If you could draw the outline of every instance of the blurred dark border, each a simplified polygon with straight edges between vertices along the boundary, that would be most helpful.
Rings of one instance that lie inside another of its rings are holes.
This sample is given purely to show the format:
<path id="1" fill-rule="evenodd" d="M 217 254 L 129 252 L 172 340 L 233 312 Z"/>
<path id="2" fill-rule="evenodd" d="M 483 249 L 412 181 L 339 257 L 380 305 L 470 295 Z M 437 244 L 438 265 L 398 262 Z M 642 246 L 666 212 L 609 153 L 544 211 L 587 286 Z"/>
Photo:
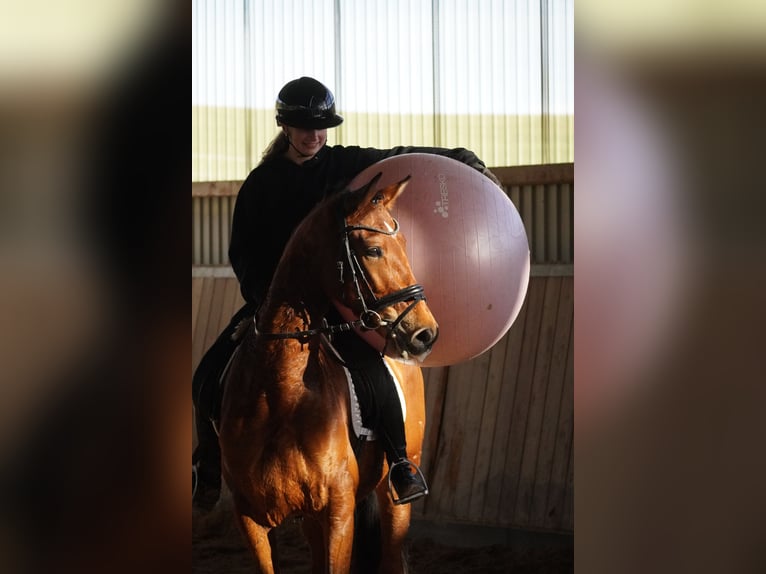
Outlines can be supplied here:
<path id="1" fill-rule="evenodd" d="M 187 445 L 191 444 L 188 359 L 189 307 L 188 267 L 189 177 L 190 171 L 188 109 L 191 4 L 167 1 L 161 17 L 123 59 L 110 79 L 87 97 L 87 125 L 79 124 L 78 140 L 86 142 L 77 157 L 79 181 L 69 205 L 96 275 L 100 313 L 98 333 L 63 370 L 49 374 L 48 388 L 61 390 L 34 410 L 23 440 L 2 462 L 2 547 L 0 569 L 6 572 L 70 572 L 87 573 L 189 570 L 190 519 Z M 46 329 L 67 329 L 67 325 L 48 325 L 45 317 L 29 316 L 44 335 Z M 31 360 L 46 361 L 45 347 L 29 350 Z M 9 116 L 20 97 L 0 102 Z M 48 101 L 43 87 L 28 100 Z M 54 292 L 58 288 L 54 280 L 46 288 Z"/>

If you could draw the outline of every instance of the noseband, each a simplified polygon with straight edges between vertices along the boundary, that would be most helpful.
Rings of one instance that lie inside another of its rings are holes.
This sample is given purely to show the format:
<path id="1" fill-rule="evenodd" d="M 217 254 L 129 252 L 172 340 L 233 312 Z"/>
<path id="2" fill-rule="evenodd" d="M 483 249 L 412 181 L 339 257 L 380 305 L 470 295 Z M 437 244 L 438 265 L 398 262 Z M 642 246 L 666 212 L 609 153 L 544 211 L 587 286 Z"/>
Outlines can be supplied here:
<path id="1" fill-rule="evenodd" d="M 349 331 L 355 328 L 374 330 L 384 326 L 387 330 L 387 338 L 396 338 L 395 330 L 404 318 L 419 301 L 426 299 L 422 285 L 414 284 L 379 298 L 375 294 L 366 276 L 364 268 L 350 245 L 350 233 L 354 231 L 367 231 L 394 237 L 399 231 L 399 222 L 393 217 L 394 229 L 390 231 L 363 225 L 348 225 L 345 218 L 341 216 L 342 228 L 342 251 L 346 261 L 342 258 L 336 262 L 340 284 L 344 283 L 345 274 L 344 269 L 348 266 L 356 294 L 362 307 L 359 319 L 337 325 L 329 325 L 325 323 L 322 327 L 300 331 L 284 333 L 263 333 L 258 330 L 255 317 L 257 335 L 273 339 L 286 339 L 290 338 L 301 339 L 319 334 L 330 334 Z M 411 303 L 391 322 L 384 321 L 379 312 L 387 307 L 406 301 Z M 360 277 L 372 301 L 367 301 L 362 292 Z"/>

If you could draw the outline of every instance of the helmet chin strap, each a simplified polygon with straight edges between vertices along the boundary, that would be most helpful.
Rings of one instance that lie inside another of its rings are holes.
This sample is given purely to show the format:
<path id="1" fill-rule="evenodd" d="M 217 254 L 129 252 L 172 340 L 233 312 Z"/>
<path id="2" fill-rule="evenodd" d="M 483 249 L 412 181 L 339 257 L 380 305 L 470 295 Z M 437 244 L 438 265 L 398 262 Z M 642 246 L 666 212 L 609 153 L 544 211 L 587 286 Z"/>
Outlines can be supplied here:
<path id="1" fill-rule="evenodd" d="M 284 132 L 287 139 L 291 147 L 303 158 L 309 158 L 314 157 L 312 156 L 316 154 L 306 154 L 302 152 L 294 145 L 288 132 L 285 130 Z"/>

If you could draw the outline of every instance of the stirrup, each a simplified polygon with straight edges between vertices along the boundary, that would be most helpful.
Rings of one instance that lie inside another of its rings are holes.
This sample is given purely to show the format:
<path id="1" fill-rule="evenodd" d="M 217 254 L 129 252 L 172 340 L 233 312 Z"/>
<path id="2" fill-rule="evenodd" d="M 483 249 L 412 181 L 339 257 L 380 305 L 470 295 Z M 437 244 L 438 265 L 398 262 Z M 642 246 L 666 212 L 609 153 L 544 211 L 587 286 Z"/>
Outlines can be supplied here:
<path id="1" fill-rule="evenodd" d="M 395 505 L 399 505 L 406 504 L 425 496 L 429 493 L 429 490 L 424 475 L 418 465 L 406 458 L 402 458 L 390 466 L 387 479 L 387 486 L 392 500 Z M 395 489 L 392 482 L 392 474 L 395 468 L 402 465 L 406 465 L 415 469 L 417 475 L 422 483 L 424 488 L 419 491 L 403 497 L 397 498 L 395 494 Z"/>

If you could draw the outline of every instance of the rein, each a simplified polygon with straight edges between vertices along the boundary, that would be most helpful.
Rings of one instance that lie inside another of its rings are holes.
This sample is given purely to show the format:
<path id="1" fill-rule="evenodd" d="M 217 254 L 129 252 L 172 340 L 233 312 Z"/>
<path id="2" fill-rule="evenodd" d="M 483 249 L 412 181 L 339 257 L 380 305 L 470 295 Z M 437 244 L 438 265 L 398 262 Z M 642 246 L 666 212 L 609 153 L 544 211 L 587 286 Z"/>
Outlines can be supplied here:
<path id="1" fill-rule="evenodd" d="M 343 247 L 346 263 L 350 271 L 356 293 L 363 308 L 359 319 L 335 325 L 329 325 L 324 318 L 322 327 L 298 331 L 279 333 L 267 333 L 259 331 L 257 327 L 257 316 L 253 318 L 256 335 L 269 339 L 303 339 L 322 334 L 332 334 L 349 331 L 358 328 L 371 331 L 385 326 L 388 332 L 387 337 L 396 338 L 395 330 L 400 323 L 419 301 L 426 299 L 422 285 L 414 284 L 379 298 L 376 297 L 366 276 L 364 269 L 350 245 L 350 233 L 354 231 L 366 231 L 394 236 L 399 232 L 399 222 L 394 218 L 394 229 L 390 231 L 363 225 L 348 225 L 344 217 L 342 220 Z M 385 321 L 379 313 L 382 309 L 403 301 L 411 301 L 407 308 L 392 322 Z M 340 259 L 335 263 L 339 273 L 340 284 L 344 282 L 344 261 Z M 368 304 L 362 293 L 359 277 L 363 280 L 364 285 L 372 298 L 372 302 Z"/>
<path id="2" fill-rule="evenodd" d="M 256 335 L 269 339 L 300 339 L 309 338 L 316 335 L 323 334 L 333 334 L 343 332 L 347 332 L 355 328 L 366 328 L 362 320 L 360 319 L 336 325 L 328 325 L 323 318 L 324 325 L 322 327 L 300 331 L 281 333 L 267 333 L 260 331 L 257 327 L 257 316 L 253 317 Z"/>

